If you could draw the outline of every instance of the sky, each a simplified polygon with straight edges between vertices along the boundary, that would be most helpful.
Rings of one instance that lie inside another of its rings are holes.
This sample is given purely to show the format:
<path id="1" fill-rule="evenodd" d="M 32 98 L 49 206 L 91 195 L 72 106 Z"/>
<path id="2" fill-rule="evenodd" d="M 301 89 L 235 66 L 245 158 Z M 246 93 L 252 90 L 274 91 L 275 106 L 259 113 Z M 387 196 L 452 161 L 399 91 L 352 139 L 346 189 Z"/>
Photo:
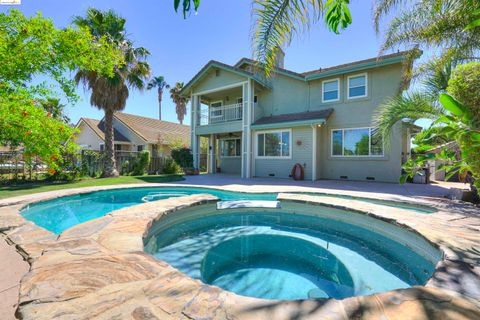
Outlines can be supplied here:
<path id="1" fill-rule="evenodd" d="M 22 0 L 20 6 L 0 6 L 0 12 L 7 12 L 9 8 L 14 7 L 20 10 L 28 17 L 39 11 L 46 17 L 52 18 L 55 25 L 60 28 L 67 26 L 75 15 L 85 15 L 86 10 L 91 7 L 103 10 L 112 9 L 125 18 L 127 33 L 136 46 L 143 46 L 150 51 L 149 61 L 154 76 L 163 75 L 169 84 L 173 85 L 178 81 L 188 82 L 208 61 L 213 59 L 229 64 L 234 64 L 243 57 L 252 57 L 251 34 L 251 0 L 202 0 L 198 12 L 184 19 L 181 13 L 176 13 L 173 8 L 173 0 L 35 0 Z M 327 31 L 323 22 L 316 24 L 310 31 L 296 39 L 285 50 L 285 68 L 298 72 L 302 72 L 336 65 L 378 56 L 381 38 L 375 34 L 372 22 L 372 1 L 360 0 L 353 0 L 350 7 L 353 18 L 353 24 L 339 35 Z M 131 90 L 125 112 L 154 118 L 158 118 L 157 90 L 141 92 Z M 77 92 L 82 99 L 75 105 L 69 105 L 65 111 L 75 124 L 80 117 L 103 118 L 103 112 L 89 105 L 89 92 L 84 92 L 83 88 L 78 88 Z M 162 120 L 177 122 L 174 105 L 167 91 L 163 94 Z M 188 113 L 184 123 L 190 124 Z"/>

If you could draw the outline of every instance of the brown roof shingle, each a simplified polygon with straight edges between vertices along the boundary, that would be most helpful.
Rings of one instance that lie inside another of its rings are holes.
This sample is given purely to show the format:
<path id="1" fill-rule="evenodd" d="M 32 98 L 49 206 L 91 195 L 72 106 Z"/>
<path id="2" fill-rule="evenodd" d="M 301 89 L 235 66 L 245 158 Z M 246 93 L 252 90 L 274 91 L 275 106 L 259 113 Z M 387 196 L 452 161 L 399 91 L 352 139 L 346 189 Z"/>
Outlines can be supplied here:
<path id="1" fill-rule="evenodd" d="M 190 126 L 180 124 L 136 115 L 129 114 L 121 112 L 115 112 L 114 117 L 119 120 L 147 142 L 154 143 L 168 144 L 180 140 L 188 142 L 190 139 Z"/>

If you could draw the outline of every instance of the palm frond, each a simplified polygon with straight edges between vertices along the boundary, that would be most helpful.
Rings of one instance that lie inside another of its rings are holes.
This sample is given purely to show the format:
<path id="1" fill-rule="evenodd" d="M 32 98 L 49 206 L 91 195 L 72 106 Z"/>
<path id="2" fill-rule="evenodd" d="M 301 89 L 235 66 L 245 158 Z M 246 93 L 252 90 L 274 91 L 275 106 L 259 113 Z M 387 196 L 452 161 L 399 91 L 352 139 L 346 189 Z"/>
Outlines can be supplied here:
<path id="1" fill-rule="evenodd" d="M 374 1 L 373 10 L 373 15 L 374 27 L 378 34 L 380 27 L 380 22 L 383 17 L 387 15 L 395 8 L 396 8 L 401 5 L 412 2 L 413 1 L 405 0 L 376 0 Z"/>
<path id="2" fill-rule="evenodd" d="M 412 124 L 417 120 L 422 119 L 435 119 L 442 114 L 443 110 L 430 95 L 420 92 L 414 92 L 401 94 L 389 99 L 379 107 L 374 115 L 373 120 L 374 126 L 378 133 L 383 137 L 386 144 L 390 143 L 390 139 L 394 126 L 400 121 Z"/>
<path id="3" fill-rule="evenodd" d="M 323 3 L 321 0 L 254 0 L 253 12 L 255 25 L 253 34 L 254 44 L 254 54 L 257 59 L 265 64 L 265 72 L 268 77 L 274 65 L 276 56 L 281 47 L 289 44 L 293 35 L 297 35 L 309 28 L 314 23 L 318 22 L 322 15 Z"/>

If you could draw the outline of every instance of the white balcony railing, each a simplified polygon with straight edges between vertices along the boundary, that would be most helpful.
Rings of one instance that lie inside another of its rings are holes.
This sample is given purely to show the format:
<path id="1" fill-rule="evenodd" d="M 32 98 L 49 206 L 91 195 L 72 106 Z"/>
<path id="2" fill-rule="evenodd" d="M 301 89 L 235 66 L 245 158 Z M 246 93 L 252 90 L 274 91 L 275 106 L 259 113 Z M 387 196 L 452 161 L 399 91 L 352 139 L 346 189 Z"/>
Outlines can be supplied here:
<path id="1" fill-rule="evenodd" d="M 200 125 L 205 125 L 219 123 L 234 121 L 242 120 L 243 103 L 237 103 L 239 104 L 228 105 L 217 107 L 210 107 L 207 109 L 201 110 L 200 115 Z"/>

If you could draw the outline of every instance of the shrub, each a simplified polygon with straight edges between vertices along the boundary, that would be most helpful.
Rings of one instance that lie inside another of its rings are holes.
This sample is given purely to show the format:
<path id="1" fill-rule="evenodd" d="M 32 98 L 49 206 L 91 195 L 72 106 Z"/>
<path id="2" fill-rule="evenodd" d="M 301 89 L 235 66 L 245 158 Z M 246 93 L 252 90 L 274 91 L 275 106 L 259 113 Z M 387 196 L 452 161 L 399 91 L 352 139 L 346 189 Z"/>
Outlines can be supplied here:
<path id="1" fill-rule="evenodd" d="M 451 78 L 449 81 L 447 91 L 457 100 L 463 104 L 471 111 L 477 122 L 480 121 L 480 62 L 473 62 L 457 66 L 454 70 Z"/>
<path id="2" fill-rule="evenodd" d="M 181 148 L 179 148 L 171 150 L 171 155 L 174 161 L 183 168 L 188 168 L 193 167 L 193 156 L 190 149 L 185 147 Z"/>
<path id="3" fill-rule="evenodd" d="M 150 163 L 150 152 L 147 150 L 145 150 L 140 152 L 137 156 L 133 165 L 132 175 L 142 175 L 146 174 Z"/>
<path id="4" fill-rule="evenodd" d="M 173 174 L 182 173 L 182 169 L 178 163 L 175 160 L 171 159 L 166 159 L 165 164 L 163 171 L 164 174 Z"/>

